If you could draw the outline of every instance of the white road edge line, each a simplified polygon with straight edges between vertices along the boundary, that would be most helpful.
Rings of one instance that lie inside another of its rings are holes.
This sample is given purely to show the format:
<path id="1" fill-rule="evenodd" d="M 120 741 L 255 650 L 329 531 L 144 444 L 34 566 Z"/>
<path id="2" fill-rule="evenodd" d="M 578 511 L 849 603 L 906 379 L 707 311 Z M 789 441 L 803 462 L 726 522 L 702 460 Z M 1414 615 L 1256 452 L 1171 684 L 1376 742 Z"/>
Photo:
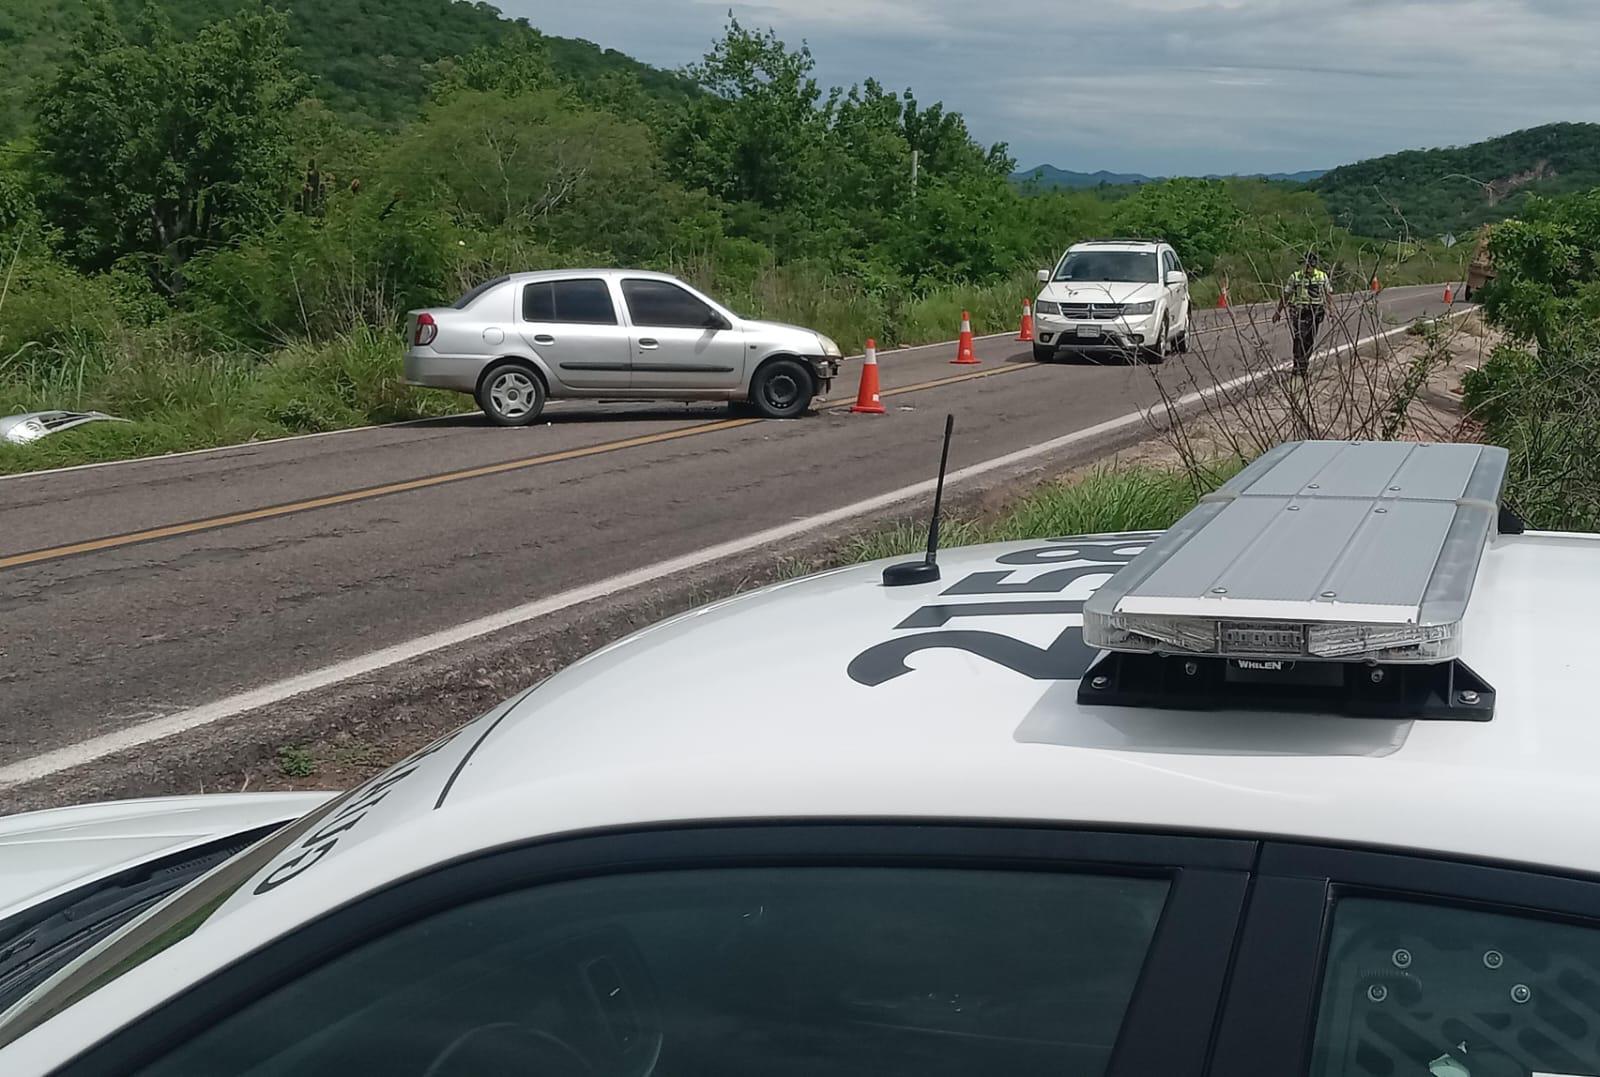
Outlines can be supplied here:
<path id="1" fill-rule="evenodd" d="M 847 505 L 560 593 L 301 674 L 0 767 L 0 790 L 45 778 L 138 747 L 337 684 L 588 602 L 643 586 L 666 577 L 876 511 L 930 493 L 936 483 L 929 479 Z M 955 485 L 1146 421 L 1153 410 L 1129 413 L 1029 447 L 962 468 L 947 475 L 947 484 Z M 1288 369 L 1289 361 L 1187 394 L 1174 404 L 1183 409 L 1218 394 Z M 1410 331 L 1410 324 L 1320 353 L 1332 357 Z"/>

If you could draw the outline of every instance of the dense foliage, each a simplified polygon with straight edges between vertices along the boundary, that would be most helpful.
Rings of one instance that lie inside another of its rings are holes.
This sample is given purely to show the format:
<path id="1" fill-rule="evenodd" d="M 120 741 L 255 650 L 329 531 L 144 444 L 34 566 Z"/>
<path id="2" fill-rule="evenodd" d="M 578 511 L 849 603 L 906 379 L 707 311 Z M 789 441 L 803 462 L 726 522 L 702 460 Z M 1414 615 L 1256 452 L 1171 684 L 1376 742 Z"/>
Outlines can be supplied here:
<path id="1" fill-rule="evenodd" d="M 1337 223 L 1357 234 L 1367 236 L 1465 234 L 1485 223 L 1519 215 L 1531 196 L 1586 190 L 1600 184 L 1600 125 L 1564 123 L 1529 129 L 1464 147 L 1408 151 L 1333 169 L 1309 185 L 1324 198 Z"/>
<path id="2" fill-rule="evenodd" d="M 1473 417 L 1483 424 L 1485 439 L 1512 451 L 1512 501 L 1533 526 L 1550 529 L 1600 530 L 1600 253 L 1600 189 L 1582 194 L 1531 201 L 1523 218 L 1495 226 L 1490 244 L 1498 277 L 1484 292 L 1487 317 L 1511 335 L 1464 384 Z"/>
<path id="3" fill-rule="evenodd" d="M 285 36 L 298 68 L 309 77 L 312 91 L 347 121 L 390 128 L 414 116 L 426 98 L 437 67 L 481 47 L 495 45 L 511 37 L 535 35 L 546 48 L 552 68 L 574 83 L 591 84 L 610 78 L 632 80 L 655 96 L 679 101 L 693 91 L 681 78 L 588 42 L 538 35 L 521 22 L 504 19 L 492 5 L 462 0 L 282 0 L 288 16 Z M 0 108 L 0 139 L 21 132 L 29 115 L 28 100 L 66 56 L 77 28 L 99 0 L 5 0 L 0 10 Z M 182 37 L 194 37 L 204 25 L 261 9 L 260 0 L 108 0 L 122 27 L 131 30 L 149 7 L 171 22 Z"/>

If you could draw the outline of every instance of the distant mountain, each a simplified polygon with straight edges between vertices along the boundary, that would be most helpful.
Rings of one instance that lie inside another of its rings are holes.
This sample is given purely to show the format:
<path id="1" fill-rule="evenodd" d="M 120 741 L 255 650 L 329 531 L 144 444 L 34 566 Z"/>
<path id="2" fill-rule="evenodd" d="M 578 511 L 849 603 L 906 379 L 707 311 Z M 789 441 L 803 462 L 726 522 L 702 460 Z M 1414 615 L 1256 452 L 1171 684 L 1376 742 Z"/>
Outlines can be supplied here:
<path id="1" fill-rule="evenodd" d="M 1294 172 L 1285 172 L 1254 174 L 1242 178 L 1254 178 L 1272 181 L 1300 183 L 1308 183 L 1318 179 L 1326 174 L 1327 170 L 1317 170 L 1313 169 Z M 1214 177 L 1209 178 L 1235 178 L 1233 177 Z"/>
<path id="2" fill-rule="evenodd" d="M 1323 198 L 1335 220 L 1359 235 L 1390 236 L 1408 229 L 1414 236 L 1469 232 L 1481 224 L 1517 215 L 1530 195 L 1548 195 L 1600 186 L 1600 124 L 1562 123 L 1525 130 L 1463 147 L 1406 151 L 1333 169 L 1310 184 Z"/>
<path id="3" fill-rule="evenodd" d="M 1157 177 L 1134 173 L 1116 173 L 1108 171 L 1080 172 L 1062 169 L 1047 164 L 1013 174 L 1013 180 L 1018 183 L 1034 183 L 1044 189 L 1066 188 L 1071 189 L 1083 189 L 1103 186 L 1127 186 L 1156 182 L 1169 177 Z M 1211 174 L 1202 178 L 1210 179 L 1233 178 L 1258 178 L 1267 180 L 1300 183 L 1310 182 L 1325 174 L 1323 170 L 1308 170 L 1299 172 L 1259 174 L 1240 176 Z"/>
<path id="4" fill-rule="evenodd" d="M 1013 174 L 1013 180 L 1019 183 L 1032 182 L 1045 189 L 1063 188 L 1082 189 L 1103 186 L 1126 186 L 1152 182 L 1156 178 L 1138 174 L 1113 173 L 1105 170 L 1089 173 L 1061 169 L 1045 164 L 1038 167 Z"/>

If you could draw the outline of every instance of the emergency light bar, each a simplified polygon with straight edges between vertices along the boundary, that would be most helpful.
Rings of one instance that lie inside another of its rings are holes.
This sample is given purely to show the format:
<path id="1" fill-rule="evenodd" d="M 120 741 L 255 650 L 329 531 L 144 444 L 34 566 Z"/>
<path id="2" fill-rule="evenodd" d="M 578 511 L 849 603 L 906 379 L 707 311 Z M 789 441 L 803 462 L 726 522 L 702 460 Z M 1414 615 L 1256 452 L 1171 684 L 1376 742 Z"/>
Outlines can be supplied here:
<path id="1" fill-rule="evenodd" d="M 1420 706 L 1415 685 L 1439 679 L 1425 667 L 1448 667 L 1449 693 L 1421 709 L 1456 711 L 1465 697 L 1481 718 L 1493 692 L 1460 663 L 1461 627 L 1485 548 L 1497 531 L 1508 453 L 1500 448 L 1474 445 L 1311 441 L 1286 444 L 1266 453 L 1213 493 L 1100 588 L 1084 605 L 1084 639 L 1091 646 L 1111 651 L 1081 683 L 1082 702 L 1146 704 L 1178 695 L 1171 705 L 1200 705 L 1183 685 L 1276 685 L 1315 709 L 1329 709 L 1328 688 L 1359 679 L 1366 704 L 1381 696 L 1400 709 Z M 1181 675 L 1172 682 L 1165 667 L 1145 665 L 1141 678 L 1157 677 L 1163 686 L 1128 682 L 1128 655 L 1179 660 Z M 1281 693 L 1257 691 L 1271 707 L 1296 706 Z M 1248 699 L 1211 699 L 1209 705 L 1249 705 Z M 1359 699 L 1337 709 L 1374 712 Z M 1458 675 L 1474 683 L 1469 689 L 1453 685 Z"/>

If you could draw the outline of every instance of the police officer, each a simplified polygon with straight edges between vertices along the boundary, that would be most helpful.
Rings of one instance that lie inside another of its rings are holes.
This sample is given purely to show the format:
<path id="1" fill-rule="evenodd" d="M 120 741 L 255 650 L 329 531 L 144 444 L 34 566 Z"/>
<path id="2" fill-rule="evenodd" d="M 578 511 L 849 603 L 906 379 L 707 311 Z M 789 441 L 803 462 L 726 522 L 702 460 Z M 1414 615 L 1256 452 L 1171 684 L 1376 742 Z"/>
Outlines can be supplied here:
<path id="1" fill-rule="evenodd" d="M 1302 375 L 1307 374 L 1309 358 L 1313 350 L 1325 315 L 1332 312 L 1332 293 L 1330 277 L 1320 267 L 1320 257 L 1313 251 L 1307 254 L 1302 267 L 1293 274 L 1284 288 L 1277 310 L 1273 318 L 1274 324 L 1281 320 L 1287 308 L 1291 311 L 1291 327 L 1293 338 L 1293 359 L 1295 372 Z"/>

